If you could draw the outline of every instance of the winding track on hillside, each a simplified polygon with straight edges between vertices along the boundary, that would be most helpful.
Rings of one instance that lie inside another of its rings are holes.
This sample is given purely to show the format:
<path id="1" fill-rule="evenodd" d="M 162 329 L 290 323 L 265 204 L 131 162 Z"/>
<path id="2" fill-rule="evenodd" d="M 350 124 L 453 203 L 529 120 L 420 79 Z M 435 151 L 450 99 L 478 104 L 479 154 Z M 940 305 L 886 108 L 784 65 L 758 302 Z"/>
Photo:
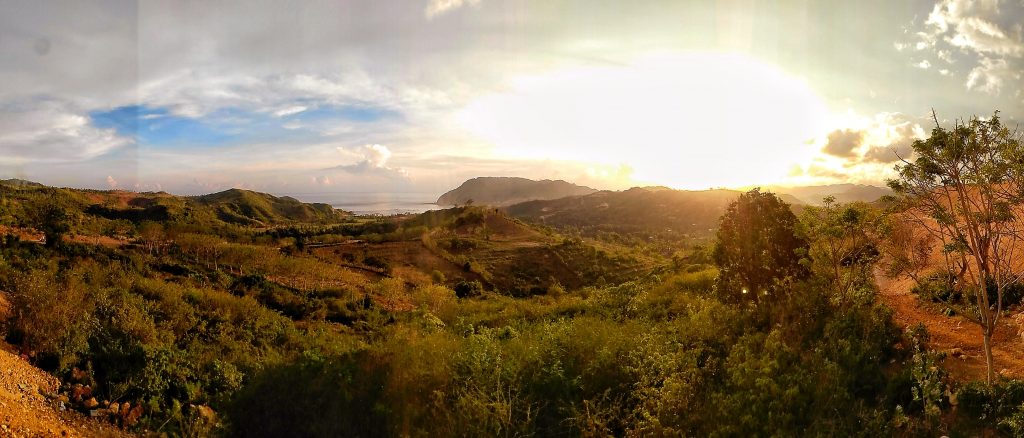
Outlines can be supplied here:
<path id="1" fill-rule="evenodd" d="M 948 353 L 942 366 L 955 378 L 961 381 L 985 379 L 986 367 L 980 326 L 960 316 L 945 316 L 919 303 L 918 298 L 910 292 L 914 282 L 909 279 L 890 279 L 876 272 L 880 300 L 893 309 L 895 321 L 902 327 L 907 328 L 923 322 L 930 335 L 930 348 Z M 1024 312 L 1020 308 L 1008 312 L 1001 320 L 994 337 L 993 356 L 996 372 L 1006 377 L 1024 378 Z"/>

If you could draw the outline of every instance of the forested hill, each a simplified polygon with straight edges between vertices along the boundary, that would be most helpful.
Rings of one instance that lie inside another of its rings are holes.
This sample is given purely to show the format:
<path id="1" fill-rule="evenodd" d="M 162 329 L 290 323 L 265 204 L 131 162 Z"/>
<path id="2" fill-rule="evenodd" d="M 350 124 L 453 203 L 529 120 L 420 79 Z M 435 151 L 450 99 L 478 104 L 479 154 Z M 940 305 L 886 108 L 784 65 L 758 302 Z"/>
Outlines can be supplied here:
<path id="1" fill-rule="evenodd" d="M 811 205 L 820 205 L 824 197 L 832 196 L 839 203 L 859 202 L 874 202 L 883 196 L 892 194 L 891 189 L 869 185 L 855 184 L 832 184 L 828 185 L 793 187 L 769 186 L 764 188 L 775 193 L 790 195 L 798 199 L 803 203 Z"/>
<path id="2" fill-rule="evenodd" d="M 318 203 L 304 203 L 290 197 L 277 197 L 269 194 L 240 189 L 230 189 L 225 191 L 197 197 L 196 201 L 200 204 L 213 208 L 220 219 L 228 222 L 255 225 L 287 222 L 291 221 L 308 222 L 327 221 L 340 218 L 341 214 L 328 204 Z"/>
<path id="3" fill-rule="evenodd" d="M 50 187 L 21 180 L 0 180 L 0 224 L 31 226 L 41 221 L 44 214 L 67 216 L 77 223 L 109 226 L 108 220 L 136 223 L 147 221 L 189 223 L 194 225 L 213 226 L 228 224 L 254 226 L 280 225 L 295 223 L 334 223 L 348 216 L 326 204 L 307 204 L 289 197 L 279 197 L 247 190 L 233 189 L 218 193 L 195 197 L 177 196 L 162 192 L 141 193 L 116 190 L 107 191 Z"/>
<path id="4" fill-rule="evenodd" d="M 663 187 L 640 187 L 622 191 L 603 191 L 584 196 L 569 197 L 555 200 L 533 201 L 513 205 L 505 208 L 510 215 L 529 221 L 559 228 L 575 228 L 588 235 L 607 233 L 631 236 L 641 236 L 648 239 L 656 237 L 673 240 L 684 237 L 710 237 L 718 225 L 718 220 L 729 204 L 737 198 L 741 192 L 721 189 L 697 191 L 676 190 Z M 798 199 L 787 195 L 779 195 L 782 200 L 792 205 L 802 204 Z"/>
<path id="5" fill-rule="evenodd" d="M 468 202 L 496 206 L 504 206 L 526 201 L 556 199 L 571 196 L 586 195 L 598 191 L 589 187 L 581 186 L 561 180 L 543 180 L 537 181 L 524 178 L 510 177 L 478 177 L 466 181 L 458 187 L 440 196 L 437 201 L 438 205 L 447 206 L 462 205 Z"/>

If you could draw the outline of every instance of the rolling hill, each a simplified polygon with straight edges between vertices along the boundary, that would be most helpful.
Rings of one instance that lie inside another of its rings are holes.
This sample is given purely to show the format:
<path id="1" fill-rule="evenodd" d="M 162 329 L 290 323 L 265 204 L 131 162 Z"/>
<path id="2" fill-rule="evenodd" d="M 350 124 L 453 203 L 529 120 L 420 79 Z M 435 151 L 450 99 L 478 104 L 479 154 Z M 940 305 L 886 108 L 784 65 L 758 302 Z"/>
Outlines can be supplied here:
<path id="1" fill-rule="evenodd" d="M 191 223 L 214 225 L 225 223 L 254 226 L 279 225 L 294 223 L 329 223 L 341 221 L 349 215 L 326 204 L 308 204 L 289 197 L 280 197 L 246 190 L 234 189 L 212 194 L 192 197 L 171 195 L 163 192 L 140 193 L 120 190 L 99 190 L 58 188 L 17 180 L 0 180 L 0 224 L 27 225 L 32 212 L 47 207 L 57 206 L 73 217 L 80 217 L 91 226 L 102 228 L 111 226 L 106 221 L 125 221 L 136 223 L 145 221 Z"/>
<path id="2" fill-rule="evenodd" d="M 474 203 L 495 206 L 504 206 L 532 200 L 547 200 L 573 196 L 592 194 L 598 190 L 589 187 L 581 186 L 561 180 L 544 180 L 538 181 L 515 177 L 478 177 L 466 181 L 458 187 L 440 196 L 437 201 L 437 205 L 448 206 L 463 205 L 470 201 Z"/>
<path id="3" fill-rule="evenodd" d="M 257 225 L 297 221 L 298 222 L 318 222 L 339 219 L 344 216 L 330 205 L 321 203 L 307 204 L 290 197 L 277 197 L 269 194 L 240 189 L 231 189 L 220 192 L 201 196 L 194 198 L 197 203 L 215 209 L 218 218 L 226 222 L 248 225 Z"/>
<path id="4" fill-rule="evenodd" d="M 673 239 L 685 236 L 694 237 L 709 237 L 717 227 L 719 218 L 726 208 L 741 192 L 721 189 L 698 191 L 677 190 L 661 187 L 644 187 L 620 191 L 603 191 L 584 196 L 567 197 L 561 199 L 525 202 L 506 207 L 506 211 L 512 216 L 561 229 L 574 228 L 588 235 L 603 233 L 614 233 L 649 239 L 656 237 Z M 791 204 L 800 204 L 799 200 L 787 195 L 781 195 L 784 201 Z"/>
<path id="5" fill-rule="evenodd" d="M 873 202 L 883 196 L 892 194 L 891 190 L 881 187 L 857 184 L 835 184 L 828 185 L 793 187 L 770 186 L 765 188 L 776 193 L 792 195 L 803 203 L 810 205 L 820 205 L 823 198 L 830 196 L 834 197 L 838 203 L 858 202 Z"/>

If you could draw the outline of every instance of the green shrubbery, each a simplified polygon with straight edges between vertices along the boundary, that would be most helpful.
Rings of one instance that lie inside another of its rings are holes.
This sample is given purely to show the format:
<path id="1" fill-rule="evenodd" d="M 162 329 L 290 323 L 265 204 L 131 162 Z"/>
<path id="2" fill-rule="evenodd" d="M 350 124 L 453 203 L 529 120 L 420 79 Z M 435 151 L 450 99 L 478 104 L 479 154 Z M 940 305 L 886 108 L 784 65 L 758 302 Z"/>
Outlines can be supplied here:
<path id="1" fill-rule="evenodd" d="M 355 253 L 333 259 L 294 245 L 313 236 L 336 239 L 356 235 L 368 240 L 425 235 L 428 226 L 459 233 L 486 225 L 490 212 L 476 207 L 427 214 L 403 224 L 387 220 L 277 228 L 256 232 L 239 227 L 142 223 L 137 231 L 143 245 L 113 249 L 70 243 L 54 248 L 5 238 L 0 249 L 0 290 L 8 291 L 16 310 L 6 335 L 40 365 L 64 377 L 79 367 L 99 397 L 144 406 L 143 425 L 173 434 L 222 434 L 244 436 L 863 436 L 935 434 L 958 397 L 959 413 L 982 426 L 993 418 L 1002 432 L 1019 433 L 1024 427 L 1024 387 L 1013 381 L 990 388 L 969 384 L 953 395 L 923 332 L 903 333 L 894 325 L 889 311 L 876 303 L 870 258 L 827 264 L 825 248 L 800 233 L 804 230 L 838 239 L 865 237 L 866 216 L 807 214 L 802 225 L 770 195 L 756 193 L 745 198 L 749 205 L 731 210 L 730 223 L 714 251 L 694 247 L 653 270 L 642 270 L 633 251 L 572 237 L 520 251 L 510 269 L 466 257 L 497 243 L 456 237 L 439 240 L 447 248 L 467 253 L 445 259 L 481 280 L 447 278 L 434 264 L 418 277 L 400 278 L 411 265 L 397 265 L 383 253 L 360 256 L 360 275 L 341 266 L 358 262 Z M 219 430 L 194 422 L 199 406 L 210 406 L 223 415 Z M 752 232 L 766 251 L 743 247 Z M 773 213 L 757 217 L 743 208 L 760 205 Z M 549 272 L 556 265 L 572 274 L 557 277 Z"/>
<path id="2" fill-rule="evenodd" d="M 236 402 L 233 419 L 244 435 L 267 431 L 346 431 L 355 435 L 459 435 L 666 434 L 707 435 L 717 433 L 748 435 L 826 434 L 841 431 L 870 435 L 888 431 L 889 378 L 878 364 L 904 360 L 892 347 L 901 337 L 884 311 L 867 302 L 848 309 L 835 308 L 810 285 L 798 286 L 787 304 L 772 310 L 776 324 L 766 327 L 758 325 L 761 315 L 680 290 L 667 300 L 679 313 L 664 314 L 666 299 L 659 285 L 687 283 L 693 276 L 685 273 L 679 278 L 593 290 L 572 319 L 558 316 L 565 307 L 560 301 L 533 304 L 531 309 L 504 308 L 531 318 L 466 324 L 474 309 L 489 314 L 498 309 L 474 307 L 472 300 L 443 312 L 442 330 L 424 331 L 411 320 L 400 323 L 361 353 L 308 361 L 267 371 Z M 248 415 L 252 412 L 276 412 L 280 415 Z"/>
<path id="3" fill-rule="evenodd" d="M 167 420 L 184 421 L 183 405 L 222 405 L 252 374 L 270 364 L 290 361 L 305 351 L 332 352 L 344 348 L 345 342 L 329 345 L 326 339 L 342 340 L 323 331 L 300 330 L 290 320 L 266 308 L 251 298 L 237 297 L 222 291 L 188 287 L 142 276 L 128 264 L 101 265 L 87 259 L 62 268 L 52 265 L 35 269 L 23 274 L 13 273 L 3 288 L 9 288 L 13 305 L 19 310 L 10 322 L 8 337 L 36 359 L 39 365 L 66 376 L 73 367 L 89 370 L 91 381 L 99 383 L 93 390 L 98 397 L 114 401 L 128 401 L 145 408 L 144 421 L 155 427 Z"/>

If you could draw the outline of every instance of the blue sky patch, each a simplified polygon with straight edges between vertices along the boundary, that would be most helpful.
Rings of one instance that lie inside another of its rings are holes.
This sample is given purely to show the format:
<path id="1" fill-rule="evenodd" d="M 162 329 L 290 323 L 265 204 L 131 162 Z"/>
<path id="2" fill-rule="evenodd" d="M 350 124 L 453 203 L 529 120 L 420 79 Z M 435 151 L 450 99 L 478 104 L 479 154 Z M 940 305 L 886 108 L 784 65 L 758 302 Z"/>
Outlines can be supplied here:
<path id="1" fill-rule="evenodd" d="M 114 128 L 120 135 L 134 138 L 139 145 L 159 148 L 198 149 L 258 142 L 298 142 L 318 139 L 322 136 L 315 128 L 330 124 L 358 124 L 400 118 L 400 114 L 388 109 L 365 106 L 322 106 L 282 117 L 277 117 L 272 114 L 234 109 L 221 109 L 197 118 L 175 115 L 165 108 L 154 108 L 133 105 L 89 113 L 93 126 L 104 129 Z M 284 125 L 298 123 L 300 127 L 291 126 L 289 130 Z"/>

